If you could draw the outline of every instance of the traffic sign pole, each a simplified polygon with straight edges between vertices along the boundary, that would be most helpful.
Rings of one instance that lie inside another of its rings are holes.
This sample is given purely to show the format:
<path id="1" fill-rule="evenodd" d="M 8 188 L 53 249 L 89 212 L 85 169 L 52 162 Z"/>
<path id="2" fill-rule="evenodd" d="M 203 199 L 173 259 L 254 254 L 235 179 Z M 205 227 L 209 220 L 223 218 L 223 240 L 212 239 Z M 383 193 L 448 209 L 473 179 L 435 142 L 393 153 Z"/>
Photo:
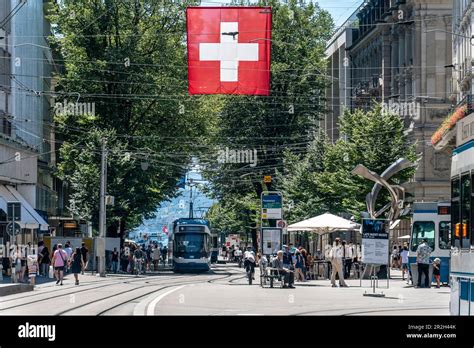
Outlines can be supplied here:
<path id="1" fill-rule="evenodd" d="M 260 247 L 263 254 L 264 249 L 269 250 L 264 246 L 265 240 L 263 237 L 263 231 L 266 229 L 280 229 L 279 243 L 278 241 L 279 247 L 281 247 L 282 237 L 282 232 L 283 228 L 278 226 L 278 222 L 283 221 L 283 202 L 282 193 L 278 191 L 269 191 L 261 193 L 261 216 Z M 268 181 L 266 176 L 263 181 Z M 270 181 L 271 183 L 271 176 Z"/>

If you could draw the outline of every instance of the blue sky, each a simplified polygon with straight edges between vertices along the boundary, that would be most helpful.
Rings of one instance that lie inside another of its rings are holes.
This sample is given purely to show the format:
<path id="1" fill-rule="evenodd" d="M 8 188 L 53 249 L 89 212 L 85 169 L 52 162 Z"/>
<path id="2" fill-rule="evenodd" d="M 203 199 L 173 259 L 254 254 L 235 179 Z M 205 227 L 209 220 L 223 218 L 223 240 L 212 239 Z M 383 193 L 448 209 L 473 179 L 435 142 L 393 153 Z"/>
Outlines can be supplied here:
<path id="1" fill-rule="evenodd" d="M 342 25 L 347 18 L 363 3 L 363 0 L 320 0 L 316 2 L 318 2 L 322 8 L 328 10 L 331 14 L 337 27 Z"/>
<path id="2" fill-rule="evenodd" d="M 340 26 L 357 8 L 365 0 L 316 0 L 315 2 L 319 3 L 322 8 L 327 10 L 330 12 L 334 19 L 336 26 Z M 218 6 L 221 4 L 231 3 L 231 0 L 207 0 L 209 1 L 202 0 L 200 5 L 207 6 Z"/>

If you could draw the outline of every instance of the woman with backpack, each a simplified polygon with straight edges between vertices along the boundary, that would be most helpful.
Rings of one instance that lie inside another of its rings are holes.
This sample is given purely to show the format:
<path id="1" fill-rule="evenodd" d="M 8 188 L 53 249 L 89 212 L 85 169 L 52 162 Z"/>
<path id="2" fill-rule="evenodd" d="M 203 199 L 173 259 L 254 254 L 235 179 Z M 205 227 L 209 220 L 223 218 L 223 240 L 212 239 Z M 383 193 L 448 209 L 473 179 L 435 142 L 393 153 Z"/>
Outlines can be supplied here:
<path id="1" fill-rule="evenodd" d="M 63 285 L 63 281 L 64 271 L 67 264 L 67 254 L 62 248 L 62 244 L 58 244 L 57 246 L 57 250 L 54 252 L 52 261 L 57 279 L 56 285 L 61 284 L 59 285 Z"/>

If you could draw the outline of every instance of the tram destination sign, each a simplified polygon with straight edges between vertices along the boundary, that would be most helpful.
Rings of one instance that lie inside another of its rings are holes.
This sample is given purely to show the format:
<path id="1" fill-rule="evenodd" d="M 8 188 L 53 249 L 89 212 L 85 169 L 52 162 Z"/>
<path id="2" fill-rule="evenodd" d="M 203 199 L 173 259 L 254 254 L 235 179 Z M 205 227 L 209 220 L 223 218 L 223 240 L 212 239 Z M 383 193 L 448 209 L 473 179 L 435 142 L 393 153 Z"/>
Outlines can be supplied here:
<path id="1" fill-rule="evenodd" d="M 389 222 L 386 220 L 368 219 L 363 219 L 362 226 L 362 263 L 368 264 L 387 265 L 389 257 L 389 234 L 388 232 Z"/>

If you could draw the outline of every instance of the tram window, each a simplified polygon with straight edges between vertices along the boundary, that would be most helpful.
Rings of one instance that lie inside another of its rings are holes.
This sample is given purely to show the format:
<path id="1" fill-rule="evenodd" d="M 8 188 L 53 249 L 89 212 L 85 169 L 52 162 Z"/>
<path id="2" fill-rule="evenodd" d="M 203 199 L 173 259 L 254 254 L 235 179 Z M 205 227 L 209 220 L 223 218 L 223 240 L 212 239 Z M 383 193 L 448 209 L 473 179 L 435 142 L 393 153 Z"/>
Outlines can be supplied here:
<path id="1" fill-rule="evenodd" d="M 471 236 L 470 235 L 471 226 L 470 222 L 471 216 L 471 179 L 470 174 L 465 174 L 461 176 L 461 223 L 467 226 L 461 228 L 462 244 L 462 248 L 469 248 Z"/>
<path id="2" fill-rule="evenodd" d="M 209 251 L 209 240 L 207 235 L 199 234 L 195 234 L 179 234 L 175 236 L 176 244 L 175 243 L 176 248 L 175 252 L 182 253 L 201 253 Z"/>
<path id="3" fill-rule="evenodd" d="M 458 198 L 459 198 L 460 194 L 460 180 L 458 176 L 456 179 L 455 177 L 452 181 L 451 195 L 453 199 Z"/>
<path id="4" fill-rule="evenodd" d="M 455 247 L 461 247 L 461 241 L 460 236 L 456 236 L 456 227 L 459 222 L 460 224 L 460 181 L 459 177 L 455 177 L 457 178 L 452 179 L 452 187 L 451 192 L 452 196 L 451 209 L 451 217 L 452 235 L 452 239 Z"/>
<path id="5" fill-rule="evenodd" d="M 435 244 L 435 223 L 431 221 L 417 221 L 413 223 L 413 229 L 411 249 L 412 251 L 416 251 L 420 243 L 422 243 L 423 239 L 426 239 L 428 243 L 432 250 L 434 250 Z"/>
<path id="6" fill-rule="evenodd" d="M 474 245 L 474 170 L 471 175 L 471 200 L 470 204 L 471 209 L 470 224 L 469 223 L 471 230 L 471 245 Z"/>
<path id="7" fill-rule="evenodd" d="M 444 221 L 439 223 L 439 248 L 442 249 L 450 249 L 451 247 L 451 223 L 449 222 Z"/>

